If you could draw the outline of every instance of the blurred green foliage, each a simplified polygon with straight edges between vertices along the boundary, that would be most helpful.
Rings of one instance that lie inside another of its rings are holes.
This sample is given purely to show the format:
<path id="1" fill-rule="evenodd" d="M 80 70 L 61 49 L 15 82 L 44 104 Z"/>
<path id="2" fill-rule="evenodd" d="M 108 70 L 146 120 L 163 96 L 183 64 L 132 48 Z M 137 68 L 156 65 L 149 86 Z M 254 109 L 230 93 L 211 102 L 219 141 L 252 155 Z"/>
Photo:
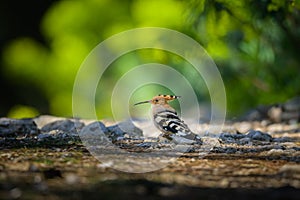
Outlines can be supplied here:
<path id="1" fill-rule="evenodd" d="M 19 105 L 15 105 L 15 106 L 11 108 L 9 113 L 8 114 L 11 118 L 15 118 L 17 119 L 27 117 L 25 118 L 35 117 L 40 113 L 34 108 L 29 106 Z"/>
<path id="2" fill-rule="evenodd" d="M 195 3 L 195 9 L 194 13 L 198 13 L 194 18 L 197 36 L 199 40 L 207 49 L 218 65 L 224 80 L 226 86 L 228 101 L 228 110 L 230 114 L 240 113 L 259 104 L 279 103 L 300 93 L 300 58 L 297 53 L 300 49 L 300 1 L 263 0 L 259 1 L 246 1 L 220 0 L 218 1 L 206 1 L 202 3 Z"/>
<path id="3" fill-rule="evenodd" d="M 228 106 L 228 113 L 232 116 L 239 114 L 258 104 L 265 104 L 283 101 L 300 93 L 300 59 L 299 55 L 300 49 L 300 5 L 299 0 L 284 1 L 280 0 L 262 0 L 258 1 L 250 0 L 192 0 L 188 1 L 170 0 L 128 0 L 120 1 L 98 0 L 61 0 L 54 4 L 45 14 L 41 24 L 42 31 L 47 41 L 47 46 L 43 45 L 31 38 L 18 38 L 7 47 L 3 54 L 5 64 L 4 73 L 9 77 L 17 81 L 25 80 L 38 86 L 41 91 L 46 94 L 50 104 L 50 114 L 65 116 L 72 116 L 72 88 L 77 71 L 87 55 L 100 42 L 116 33 L 138 27 L 154 26 L 170 28 L 180 31 L 192 37 L 203 45 L 215 61 L 221 72 L 227 90 Z M 126 55 L 114 63 L 114 67 L 106 72 L 104 82 L 112 87 L 119 77 L 132 67 L 145 62 L 157 62 L 173 66 L 193 81 L 199 94 L 199 100 L 209 99 L 204 83 L 195 78 L 191 69 L 184 60 L 162 51 L 154 50 L 142 50 L 142 51 Z M 109 100 L 112 88 L 107 87 L 97 93 L 97 109 L 99 117 L 107 117 L 111 115 Z M 157 89 L 153 89 L 147 94 L 141 92 L 138 96 L 139 100 L 143 94 L 147 100 Z M 17 112 L 15 107 L 13 113 Z M 35 113 L 34 108 L 31 113 Z"/>

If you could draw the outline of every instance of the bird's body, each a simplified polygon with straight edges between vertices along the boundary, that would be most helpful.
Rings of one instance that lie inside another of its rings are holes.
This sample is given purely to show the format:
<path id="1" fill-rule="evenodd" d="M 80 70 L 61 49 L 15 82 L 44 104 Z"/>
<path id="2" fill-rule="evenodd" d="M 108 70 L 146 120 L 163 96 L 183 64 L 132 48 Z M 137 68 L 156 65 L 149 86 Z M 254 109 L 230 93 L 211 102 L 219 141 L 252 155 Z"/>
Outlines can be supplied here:
<path id="1" fill-rule="evenodd" d="M 182 143 L 191 144 L 195 143 L 200 144 L 202 143 L 201 138 L 190 130 L 188 126 L 180 118 L 174 108 L 171 107 L 167 102 L 179 98 L 179 96 L 169 95 L 159 95 L 154 97 L 150 100 L 137 103 L 136 105 L 144 103 L 150 103 L 152 106 L 152 110 L 153 122 L 157 129 L 158 129 L 163 133 L 162 137 L 167 139 L 176 143 Z"/>

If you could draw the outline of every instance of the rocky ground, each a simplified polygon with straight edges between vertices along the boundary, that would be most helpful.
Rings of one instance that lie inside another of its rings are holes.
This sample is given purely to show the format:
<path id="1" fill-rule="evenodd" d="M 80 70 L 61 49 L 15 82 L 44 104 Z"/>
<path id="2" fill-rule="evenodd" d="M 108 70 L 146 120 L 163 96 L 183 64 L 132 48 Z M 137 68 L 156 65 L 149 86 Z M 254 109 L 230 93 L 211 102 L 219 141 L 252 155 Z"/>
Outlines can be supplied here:
<path id="1" fill-rule="evenodd" d="M 99 199 L 139 198 L 148 199 L 164 198 L 181 199 L 187 198 L 224 199 L 240 198 L 247 199 L 299 199 L 300 193 L 300 123 L 294 116 L 288 120 L 274 121 L 270 118 L 253 121 L 226 122 L 220 134 L 199 131 L 203 138 L 204 144 L 192 146 L 164 144 L 158 143 L 156 137 L 148 137 L 143 135 L 143 131 L 128 121 L 117 124 L 108 121 L 96 122 L 84 120 L 59 118 L 50 116 L 41 116 L 37 118 L 17 120 L 5 118 L 0 118 L 0 199 L 80 199 L 84 198 Z M 204 123 L 198 126 L 198 130 L 204 130 L 208 125 Z M 142 128 L 144 122 L 139 122 Z M 252 111 L 249 117 L 254 116 Z"/>

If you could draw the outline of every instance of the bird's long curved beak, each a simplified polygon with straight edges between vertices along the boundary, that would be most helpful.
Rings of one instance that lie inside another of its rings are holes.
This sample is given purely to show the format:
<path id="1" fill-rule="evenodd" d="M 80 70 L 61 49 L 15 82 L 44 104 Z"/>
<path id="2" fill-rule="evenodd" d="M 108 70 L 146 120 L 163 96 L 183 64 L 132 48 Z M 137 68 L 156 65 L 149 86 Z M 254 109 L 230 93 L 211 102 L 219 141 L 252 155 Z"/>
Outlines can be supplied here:
<path id="1" fill-rule="evenodd" d="M 146 103 L 150 103 L 151 100 L 149 100 L 140 102 L 134 104 L 134 106 Z"/>

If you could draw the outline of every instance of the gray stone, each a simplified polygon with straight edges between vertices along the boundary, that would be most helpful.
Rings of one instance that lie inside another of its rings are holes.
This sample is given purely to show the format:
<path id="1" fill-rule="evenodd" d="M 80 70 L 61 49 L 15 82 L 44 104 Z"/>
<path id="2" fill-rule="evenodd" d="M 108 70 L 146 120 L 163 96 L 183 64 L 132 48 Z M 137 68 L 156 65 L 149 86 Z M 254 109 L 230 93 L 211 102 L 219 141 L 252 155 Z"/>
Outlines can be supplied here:
<path id="1" fill-rule="evenodd" d="M 52 137 L 52 134 L 48 133 L 42 133 L 37 136 L 38 141 L 44 140 L 46 138 Z"/>
<path id="2" fill-rule="evenodd" d="M 225 132 L 226 133 L 221 133 L 220 136 L 220 138 L 223 142 L 228 143 L 237 143 L 237 141 L 244 138 L 246 136 L 243 134 L 239 134 L 241 133 L 235 134 L 233 134 Z"/>
<path id="3" fill-rule="evenodd" d="M 288 137 L 280 137 L 278 138 L 273 138 L 273 142 L 285 143 L 286 142 L 291 142 L 294 140 L 292 138 Z"/>
<path id="4" fill-rule="evenodd" d="M 60 130 L 52 130 L 49 132 L 42 133 L 37 136 L 37 141 L 42 143 L 46 143 L 50 144 L 59 145 L 71 144 L 79 141 L 79 137 L 78 134 L 71 134 L 67 132 Z"/>
<path id="5" fill-rule="evenodd" d="M 287 111 L 296 112 L 297 110 L 299 114 L 300 110 L 300 97 L 294 97 L 294 98 L 287 101 L 284 105 L 284 109 Z"/>
<path id="6" fill-rule="evenodd" d="M 256 109 L 249 112 L 243 117 L 242 116 L 241 120 L 254 121 L 259 121 L 266 120 L 272 123 L 288 122 L 292 122 L 294 121 L 299 122 L 300 120 L 300 97 L 296 97 L 292 99 L 291 99 L 284 103 L 262 106 L 257 107 Z"/>
<path id="7" fill-rule="evenodd" d="M 0 118 L 0 136 L 3 137 L 12 137 L 21 136 L 32 135 L 36 135 L 40 132 L 39 131 L 36 124 L 35 123 L 32 119 L 14 119 L 4 118 Z"/>
<path id="8" fill-rule="evenodd" d="M 252 145 L 252 142 L 255 141 L 265 142 L 269 142 L 273 141 L 273 140 L 272 136 L 266 133 L 260 132 L 262 131 L 251 130 L 246 134 L 242 134 L 238 133 L 236 134 L 227 133 L 223 133 L 220 135 L 220 139 L 225 143 L 236 143 L 242 145 Z"/>
<path id="9" fill-rule="evenodd" d="M 110 126 L 107 128 L 109 133 L 109 137 L 113 139 L 111 140 L 115 140 L 120 137 L 124 137 L 126 136 L 130 138 L 138 138 L 142 136 L 143 136 L 143 131 L 137 127 L 131 122 L 133 121 L 128 120 L 127 121 L 121 122 L 115 125 L 111 126 Z"/>
<path id="10" fill-rule="evenodd" d="M 233 154 L 237 152 L 237 149 L 232 147 L 228 147 L 224 148 L 224 147 L 215 146 L 211 151 L 213 153 L 220 153 Z"/>
<path id="11" fill-rule="evenodd" d="M 70 119 L 67 119 L 63 120 L 56 121 L 49 123 L 42 127 L 41 131 L 43 132 L 41 133 L 46 133 L 55 130 L 59 130 L 68 133 L 68 134 L 77 135 L 79 130 L 80 131 L 83 127 L 84 125 L 83 123 L 78 121 L 79 120 L 73 121 L 70 120 Z"/>
<path id="12" fill-rule="evenodd" d="M 82 129 L 80 132 L 80 136 L 95 135 L 99 135 L 100 133 L 103 134 L 107 134 L 108 130 L 104 124 L 102 122 L 98 121 L 96 122 L 92 122 L 94 123 L 89 124 L 83 128 Z"/>
<path id="13" fill-rule="evenodd" d="M 253 140 L 263 141 L 270 142 L 271 142 L 273 138 L 272 137 L 272 136 L 266 133 L 260 132 L 262 131 L 250 130 L 246 136 L 247 137 Z"/>
<path id="14" fill-rule="evenodd" d="M 108 135 L 108 131 L 104 124 L 102 122 L 98 121 L 96 122 L 94 122 L 82 128 L 80 132 L 79 133 L 80 138 L 84 145 L 88 146 L 103 145 L 109 145 L 111 142 Z"/>
<path id="15" fill-rule="evenodd" d="M 231 133 L 230 133 L 224 132 L 226 133 L 222 133 L 220 134 L 220 138 L 223 142 L 227 143 L 231 143 L 235 142 L 235 139 L 233 138 Z"/>
<path id="16" fill-rule="evenodd" d="M 252 145 L 252 140 L 250 138 L 246 137 L 241 139 L 237 142 L 241 145 Z"/>

